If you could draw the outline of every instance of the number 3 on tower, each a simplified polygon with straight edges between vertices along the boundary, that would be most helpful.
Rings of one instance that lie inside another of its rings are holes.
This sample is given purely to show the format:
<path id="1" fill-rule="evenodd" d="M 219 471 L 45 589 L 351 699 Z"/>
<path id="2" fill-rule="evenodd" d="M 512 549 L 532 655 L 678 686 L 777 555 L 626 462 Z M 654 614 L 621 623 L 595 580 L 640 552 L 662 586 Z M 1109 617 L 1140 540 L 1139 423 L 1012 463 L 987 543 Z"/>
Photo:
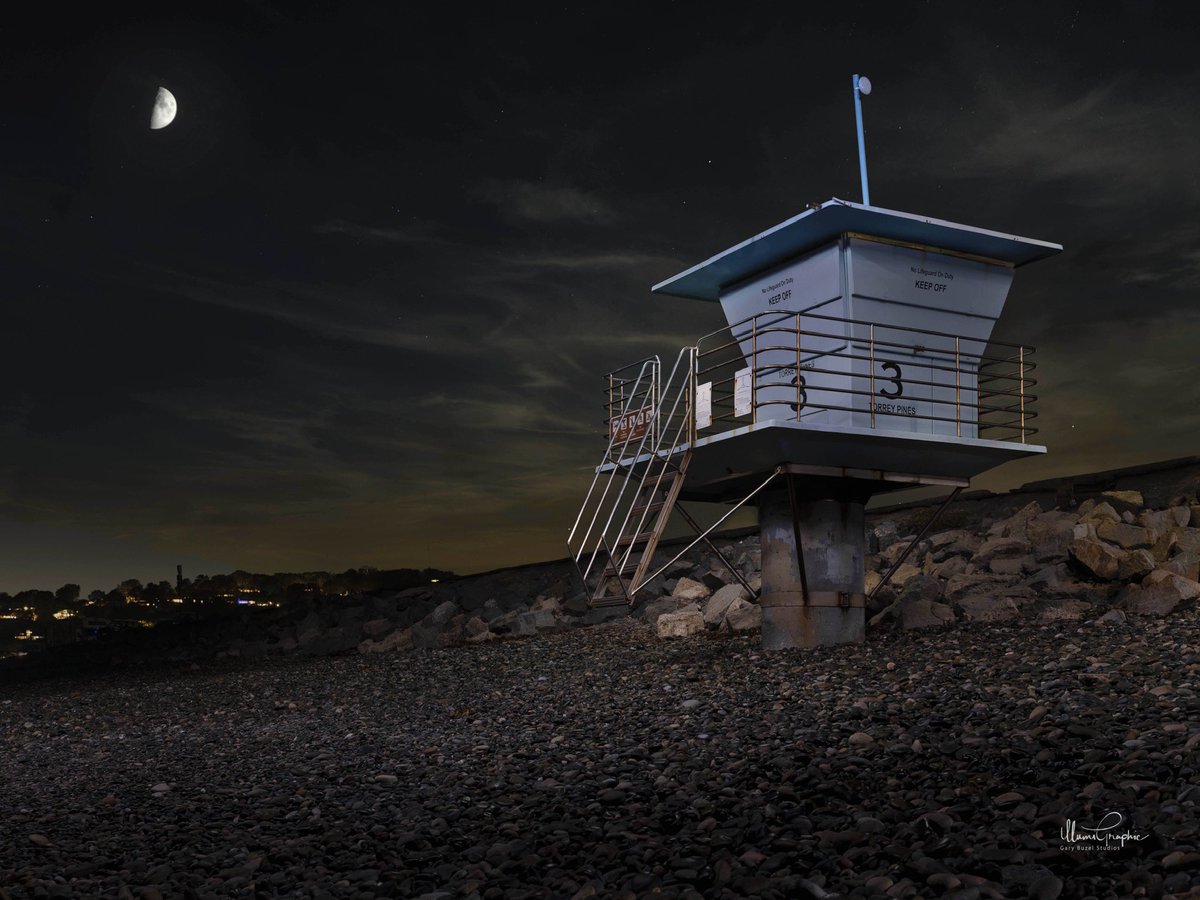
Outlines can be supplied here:
<path id="1" fill-rule="evenodd" d="M 896 399 L 903 396 L 902 370 L 898 364 L 889 361 L 882 363 L 881 368 L 885 371 L 890 371 L 894 373 L 891 377 L 885 380 L 895 383 L 895 389 L 882 389 L 878 392 L 884 397 L 891 399 Z"/>

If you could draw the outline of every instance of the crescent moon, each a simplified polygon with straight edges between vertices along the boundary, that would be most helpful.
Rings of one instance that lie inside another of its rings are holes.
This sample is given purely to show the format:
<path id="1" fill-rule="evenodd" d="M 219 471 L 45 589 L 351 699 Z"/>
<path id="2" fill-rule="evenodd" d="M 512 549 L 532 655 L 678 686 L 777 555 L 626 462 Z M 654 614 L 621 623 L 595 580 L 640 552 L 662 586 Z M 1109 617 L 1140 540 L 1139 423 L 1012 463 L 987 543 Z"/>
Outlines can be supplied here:
<path id="1" fill-rule="evenodd" d="M 150 119 L 150 129 L 155 130 L 164 128 L 174 120 L 177 112 L 177 102 L 172 93 L 165 88 L 160 86 L 156 96 Z"/>

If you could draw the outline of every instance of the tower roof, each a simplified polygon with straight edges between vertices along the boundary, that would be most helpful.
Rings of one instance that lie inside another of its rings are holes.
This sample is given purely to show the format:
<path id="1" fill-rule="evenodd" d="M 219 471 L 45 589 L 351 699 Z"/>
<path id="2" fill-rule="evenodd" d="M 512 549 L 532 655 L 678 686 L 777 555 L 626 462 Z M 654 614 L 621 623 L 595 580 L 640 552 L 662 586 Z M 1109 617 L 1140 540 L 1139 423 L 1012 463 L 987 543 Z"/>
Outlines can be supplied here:
<path id="1" fill-rule="evenodd" d="M 887 209 L 866 206 L 834 198 L 807 210 L 684 271 L 655 285 L 653 293 L 716 301 L 724 288 L 829 242 L 841 234 L 854 233 L 965 254 L 1020 266 L 1062 252 L 1061 245 Z"/>

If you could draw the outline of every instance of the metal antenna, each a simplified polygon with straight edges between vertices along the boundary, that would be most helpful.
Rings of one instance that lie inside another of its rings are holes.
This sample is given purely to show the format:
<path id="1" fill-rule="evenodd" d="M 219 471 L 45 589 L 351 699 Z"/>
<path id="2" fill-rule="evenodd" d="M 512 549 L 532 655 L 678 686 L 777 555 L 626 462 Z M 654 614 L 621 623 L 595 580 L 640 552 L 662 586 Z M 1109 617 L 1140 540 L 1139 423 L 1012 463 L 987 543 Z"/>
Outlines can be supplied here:
<path id="1" fill-rule="evenodd" d="M 862 202 L 864 206 L 870 206 L 863 122 L 861 103 L 861 97 L 871 93 L 871 83 L 868 77 L 854 74 L 852 79 L 855 107 L 861 183 L 862 191 Z"/>

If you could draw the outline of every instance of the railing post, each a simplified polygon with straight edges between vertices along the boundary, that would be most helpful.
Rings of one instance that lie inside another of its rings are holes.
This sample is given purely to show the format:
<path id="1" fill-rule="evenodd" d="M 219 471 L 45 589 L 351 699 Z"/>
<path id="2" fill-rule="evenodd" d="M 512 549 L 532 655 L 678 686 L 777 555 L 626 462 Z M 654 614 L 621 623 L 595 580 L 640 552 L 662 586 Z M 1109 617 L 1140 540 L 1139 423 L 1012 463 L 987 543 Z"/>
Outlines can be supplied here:
<path id="1" fill-rule="evenodd" d="M 756 424 L 757 418 L 757 334 L 756 330 L 757 320 L 757 315 L 751 320 L 752 326 L 752 345 L 751 378 L 752 424 Z"/>
<path id="2" fill-rule="evenodd" d="M 609 439 L 611 440 L 613 433 L 612 429 L 613 409 L 613 375 L 611 371 L 608 375 L 608 417 L 607 422 Z"/>
<path id="3" fill-rule="evenodd" d="M 660 437 L 659 418 L 661 395 L 661 364 L 656 361 L 654 377 L 652 383 L 651 401 L 652 405 L 652 417 L 650 425 L 651 435 L 651 446 L 656 448 Z"/>
<path id="4" fill-rule="evenodd" d="M 795 329 L 796 337 L 796 387 L 797 391 L 796 414 L 796 419 L 799 423 L 801 416 L 802 406 L 801 399 L 804 393 L 803 382 L 803 378 L 801 372 L 802 350 L 801 345 L 801 315 L 798 311 L 796 314 L 796 325 Z"/>
<path id="5" fill-rule="evenodd" d="M 956 390 L 955 415 L 956 423 L 956 436 L 961 438 L 961 373 L 960 350 L 960 339 L 958 335 L 955 338 L 955 360 Z"/>
<path id="6" fill-rule="evenodd" d="M 872 322 L 869 327 L 869 407 L 871 428 L 874 429 L 876 424 L 875 417 L 876 404 L 875 399 L 874 358 L 874 336 L 875 326 Z"/>
<path id="7" fill-rule="evenodd" d="M 695 413 L 695 392 L 698 384 L 699 368 L 699 358 L 698 347 L 693 347 L 689 349 L 690 357 L 688 388 L 688 397 L 686 408 L 688 427 L 688 441 L 690 447 L 694 447 L 697 437 L 697 433 Z"/>
<path id="8" fill-rule="evenodd" d="M 1024 346 L 1019 347 L 1019 381 L 1021 442 L 1025 443 L 1025 407 Z"/>

